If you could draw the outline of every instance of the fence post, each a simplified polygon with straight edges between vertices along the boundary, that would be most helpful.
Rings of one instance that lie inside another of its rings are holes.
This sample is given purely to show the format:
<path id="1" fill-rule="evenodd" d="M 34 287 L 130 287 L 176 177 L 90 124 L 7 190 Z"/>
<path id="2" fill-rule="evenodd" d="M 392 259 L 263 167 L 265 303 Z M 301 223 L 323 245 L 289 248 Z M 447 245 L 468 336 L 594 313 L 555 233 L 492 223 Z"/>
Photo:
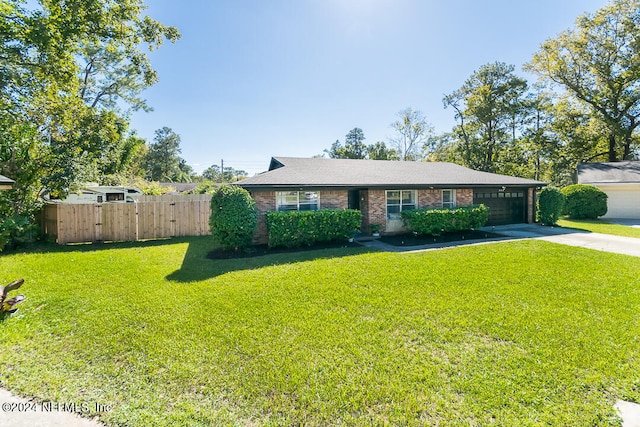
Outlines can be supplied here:
<path id="1" fill-rule="evenodd" d="M 102 226 L 104 222 L 103 212 L 101 204 L 95 204 L 94 206 L 93 213 L 95 225 L 95 241 L 102 241 Z"/>

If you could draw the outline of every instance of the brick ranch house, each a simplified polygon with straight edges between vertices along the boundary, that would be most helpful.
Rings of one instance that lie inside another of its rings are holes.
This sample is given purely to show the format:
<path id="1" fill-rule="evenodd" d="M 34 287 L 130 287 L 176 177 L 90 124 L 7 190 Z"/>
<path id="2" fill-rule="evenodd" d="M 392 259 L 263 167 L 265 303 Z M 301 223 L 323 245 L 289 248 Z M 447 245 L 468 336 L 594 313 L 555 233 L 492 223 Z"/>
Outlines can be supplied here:
<path id="1" fill-rule="evenodd" d="M 400 214 L 403 210 L 433 207 L 454 207 L 482 203 L 490 208 L 489 225 L 534 222 L 535 189 L 547 184 L 538 181 L 477 171 L 453 163 L 311 158 L 272 157 L 268 171 L 236 183 L 248 191 L 255 201 L 260 214 L 254 241 L 259 244 L 267 242 L 266 212 L 280 210 L 357 209 L 362 212 L 362 231 L 369 232 L 372 224 L 379 224 L 382 235 L 403 232 Z"/>

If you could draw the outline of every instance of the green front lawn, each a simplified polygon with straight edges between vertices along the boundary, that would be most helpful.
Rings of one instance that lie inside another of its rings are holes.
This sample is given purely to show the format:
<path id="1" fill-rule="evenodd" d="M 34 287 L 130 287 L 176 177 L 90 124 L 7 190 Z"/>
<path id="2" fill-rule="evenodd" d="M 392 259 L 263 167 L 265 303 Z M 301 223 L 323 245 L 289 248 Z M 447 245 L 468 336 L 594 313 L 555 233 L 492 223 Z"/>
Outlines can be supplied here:
<path id="1" fill-rule="evenodd" d="M 560 219 L 556 224 L 562 227 L 578 229 L 598 233 L 640 238 L 640 228 L 636 228 L 623 225 L 610 223 L 605 220 L 595 219 L 597 220 L 586 220 L 564 219 Z"/>
<path id="2" fill-rule="evenodd" d="M 164 243 L 124 244 L 54 248 L 0 257 L 0 269 L 4 283 L 24 276 L 26 300 L 17 315 L 0 324 L 3 352 L 2 385 L 18 393 L 48 401 L 111 405 L 99 417 L 110 425 L 133 426 L 288 425 L 599 426 L 621 425 L 612 407 L 617 398 L 640 400 L 640 277 L 640 259 L 532 240 L 464 247 L 411 254 L 368 253 L 363 249 L 340 249 L 224 261 L 207 260 L 208 238 L 192 238 Z"/>

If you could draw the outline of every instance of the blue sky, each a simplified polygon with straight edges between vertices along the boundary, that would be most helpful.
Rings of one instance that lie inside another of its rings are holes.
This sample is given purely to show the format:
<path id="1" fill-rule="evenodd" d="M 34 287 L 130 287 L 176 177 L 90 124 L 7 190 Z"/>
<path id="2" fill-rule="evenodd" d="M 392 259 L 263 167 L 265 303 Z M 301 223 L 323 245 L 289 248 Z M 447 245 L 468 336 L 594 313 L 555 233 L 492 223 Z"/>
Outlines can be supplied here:
<path id="1" fill-rule="evenodd" d="M 167 44 L 150 54 L 152 64 L 159 74 L 160 82 L 142 94 L 155 111 L 149 113 L 137 112 L 132 115 L 132 127 L 143 137 L 152 140 L 156 129 L 168 126 L 181 136 L 182 157 L 198 172 L 224 159 L 225 165 L 248 171 L 251 175 L 266 169 L 272 155 L 309 157 L 320 153 L 355 127 L 363 128 L 367 143 L 386 141 L 393 133 L 390 127 L 398 112 L 408 107 L 422 111 L 438 133 L 449 131 L 455 123 L 453 111 L 443 109 L 442 98 L 461 86 L 473 72 L 486 63 L 500 61 L 515 65 L 517 72 L 533 81 L 521 68 L 545 40 L 572 26 L 577 16 L 606 6 L 607 0 L 262 0 L 195 0 L 180 2 L 173 0 L 148 0 L 148 15 L 164 24 L 178 26 L 183 38 L 174 45 Z"/>

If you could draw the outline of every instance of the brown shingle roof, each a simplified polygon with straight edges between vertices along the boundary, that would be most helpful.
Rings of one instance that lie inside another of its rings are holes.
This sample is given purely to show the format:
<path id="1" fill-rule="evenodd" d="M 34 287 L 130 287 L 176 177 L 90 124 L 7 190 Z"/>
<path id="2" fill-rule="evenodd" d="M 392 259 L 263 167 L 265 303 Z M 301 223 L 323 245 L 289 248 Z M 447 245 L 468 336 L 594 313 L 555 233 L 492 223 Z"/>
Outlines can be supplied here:
<path id="1" fill-rule="evenodd" d="M 622 162 L 596 163 L 584 163 L 578 165 L 578 182 L 587 184 L 622 183 L 640 183 L 640 161 L 624 161 Z"/>
<path id="2" fill-rule="evenodd" d="M 289 187 L 412 187 L 435 186 L 439 187 L 448 186 L 452 187 L 471 186 L 514 186 L 531 187 L 547 185 L 543 182 L 527 179 L 477 171 L 452 163 L 434 162 L 394 161 L 310 158 L 273 157 L 269 171 L 238 182 L 238 185 L 248 188 Z"/>

